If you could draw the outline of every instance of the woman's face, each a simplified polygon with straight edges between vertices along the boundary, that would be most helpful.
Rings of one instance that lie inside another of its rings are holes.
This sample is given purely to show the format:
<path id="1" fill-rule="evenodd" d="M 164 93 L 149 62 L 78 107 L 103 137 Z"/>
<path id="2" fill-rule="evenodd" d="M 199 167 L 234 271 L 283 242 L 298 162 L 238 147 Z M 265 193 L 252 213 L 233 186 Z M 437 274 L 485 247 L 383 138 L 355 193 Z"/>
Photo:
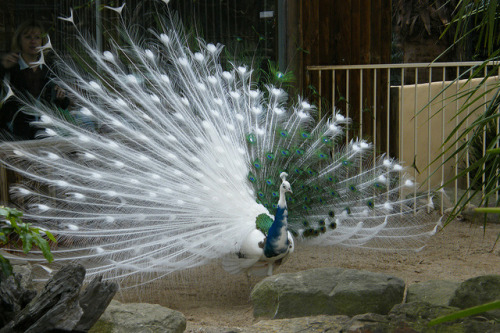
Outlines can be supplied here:
<path id="1" fill-rule="evenodd" d="M 41 32 L 39 28 L 34 27 L 27 30 L 21 34 L 21 51 L 22 53 L 34 56 L 39 54 L 39 47 L 41 47 L 42 41 L 42 36 Z"/>

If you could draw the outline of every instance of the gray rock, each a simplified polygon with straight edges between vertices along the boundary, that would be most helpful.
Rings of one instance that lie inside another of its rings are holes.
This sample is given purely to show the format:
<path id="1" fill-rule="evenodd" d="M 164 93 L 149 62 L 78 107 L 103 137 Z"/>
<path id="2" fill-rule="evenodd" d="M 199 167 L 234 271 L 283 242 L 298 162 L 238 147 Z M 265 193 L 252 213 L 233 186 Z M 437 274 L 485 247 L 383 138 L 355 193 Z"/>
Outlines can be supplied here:
<path id="1" fill-rule="evenodd" d="M 412 303 L 399 304 L 394 307 L 390 312 L 388 316 L 390 323 L 389 328 L 383 332 L 388 332 L 392 333 L 401 332 L 444 333 L 452 332 L 455 333 L 491 333 L 498 332 L 499 325 L 493 320 L 487 321 L 482 318 L 473 318 L 469 317 L 443 323 L 430 327 L 428 325 L 429 321 L 433 319 L 459 311 L 456 307 L 434 305 L 424 302 L 410 302 Z"/>
<path id="2" fill-rule="evenodd" d="M 383 315 L 370 313 L 358 315 L 351 317 L 339 315 L 333 316 L 326 315 L 285 319 L 263 320 L 249 327 L 238 330 L 230 330 L 206 331 L 213 333 L 224 333 L 233 332 L 250 333 L 313 332 L 346 333 L 418 333 L 497 333 L 500 325 L 493 320 L 487 321 L 482 318 L 465 318 L 457 321 L 445 323 L 430 327 L 428 325 L 429 321 L 440 316 L 454 312 L 459 309 L 453 307 L 432 305 L 424 302 L 411 302 L 413 303 L 398 304 L 387 315 Z"/>
<path id="3" fill-rule="evenodd" d="M 447 306 L 454 295 L 456 290 L 460 286 L 460 282 L 447 281 L 441 280 L 432 280 L 424 282 L 410 285 L 409 284 L 406 301 L 409 303 L 410 302 L 420 301 L 427 302 L 434 305 L 438 305 Z"/>
<path id="4" fill-rule="evenodd" d="M 16 266 L 13 266 L 13 274 L 7 277 L 0 273 L 0 327 L 2 327 L 14 319 L 15 315 L 23 309 L 36 295 L 36 291 L 26 288 L 29 283 L 27 281 L 24 276 Z"/>
<path id="5" fill-rule="evenodd" d="M 346 316 L 338 315 L 340 316 L 330 316 L 322 315 L 320 316 L 295 318 L 287 319 L 263 320 L 255 324 L 248 328 L 242 329 L 242 333 L 275 333 L 287 332 L 291 333 L 308 332 L 314 333 L 315 332 L 340 332 L 345 324 L 350 318 Z"/>
<path id="6" fill-rule="evenodd" d="M 102 277 L 100 276 L 93 279 L 86 288 L 80 295 L 79 304 L 83 311 L 83 314 L 73 330 L 78 331 L 86 332 L 94 325 L 104 312 L 107 307 L 118 290 L 118 285 L 113 282 L 102 282 Z"/>
<path id="7" fill-rule="evenodd" d="M 42 291 L 25 307 L 21 311 L 17 313 L 14 319 L 0 330 L 0 332 L 34 332 L 45 332 L 55 330 L 71 331 L 79 320 L 83 312 L 79 305 L 78 299 L 81 285 L 85 275 L 85 269 L 80 265 L 67 265 L 57 272 L 48 282 Z"/>
<path id="8" fill-rule="evenodd" d="M 486 275 L 484 276 L 474 277 L 463 282 L 457 289 L 449 304 L 456 307 L 463 309 L 476 306 L 498 300 L 500 300 L 500 275 Z M 494 310 L 487 313 L 487 314 L 495 318 L 500 318 L 500 310 Z"/>
<path id="9" fill-rule="evenodd" d="M 96 333 L 125 333 L 132 332 L 136 333 L 167 332 L 183 332 L 186 328 L 186 320 L 183 314 L 177 311 L 166 308 L 156 304 L 138 303 L 123 303 L 113 300 L 98 321 L 89 331 Z"/>
<path id="10" fill-rule="evenodd" d="M 266 278 L 255 286 L 251 294 L 255 317 L 282 318 L 288 318 L 318 315 L 346 315 L 351 316 L 371 312 L 381 314 L 387 314 L 394 305 L 402 302 L 404 290 L 404 281 L 398 278 L 382 274 L 348 269 L 332 268 L 319 268 L 291 274 L 280 274 Z"/>

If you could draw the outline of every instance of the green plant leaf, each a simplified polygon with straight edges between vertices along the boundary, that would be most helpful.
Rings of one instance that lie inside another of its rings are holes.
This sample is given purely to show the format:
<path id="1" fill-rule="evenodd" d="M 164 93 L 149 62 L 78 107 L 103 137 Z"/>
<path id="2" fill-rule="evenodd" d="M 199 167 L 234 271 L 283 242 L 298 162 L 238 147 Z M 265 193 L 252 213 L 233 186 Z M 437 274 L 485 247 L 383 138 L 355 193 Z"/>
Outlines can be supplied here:
<path id="1" fill-rule="evenodd" d="M 51 252 L 50 251 L 50 247 L 48 242 L 41 235 L 37 234 L 36 233 L 33 237 L 33 242 L 39 247 L 43 254 L 46 259 L 49 263 L 53 261 L 53 256 Z"/>
<path id="2" fill-rule="evenodd" d="M 442 323 L 462 318 L 467 317 L 486 312 L 491 310 L 500 309 L 500 300 L 499 300 L 477 306 L 469 308 L 459 311 L 431 320 L 427 325 L 432 326 Z"/>
<path id="3" fill-rule="evenodd" d="M 20 239 L 22 240 L 22 244 L 23 252 L 27 254 L 31 249 L 32 248 L 33 240 L 33 236 L 29 233 L 24 233 L 20 234 Z"/>
<path id="4" fill-rule="evenodd" d="M 0 254 L 0 263 L 1 273 L 6 277 L 10 276 L 12 273 L 12 267 L 9 260 L 4 257 Z"/>
<path id="5" fill-rule="evenodd" d="M 43 231 L 45 234 L 49 239 L 50 240 L 55 243 L 57 243 L 57 241 L 55 237 L 54 237 L 52 233 L 46 230 Z"/>

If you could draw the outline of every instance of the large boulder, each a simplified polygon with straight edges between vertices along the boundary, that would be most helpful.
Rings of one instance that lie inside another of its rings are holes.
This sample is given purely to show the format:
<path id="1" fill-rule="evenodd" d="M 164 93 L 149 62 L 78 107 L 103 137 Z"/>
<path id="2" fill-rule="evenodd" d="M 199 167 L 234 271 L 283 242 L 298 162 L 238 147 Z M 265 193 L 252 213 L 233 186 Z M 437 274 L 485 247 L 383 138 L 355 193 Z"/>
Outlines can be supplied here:
<path id="1" fill-rule="evenodd" d="M 457 289 L 449 304 L 456 307 L 463 309 L 476 306 L 487 303 L 492 302 L 496 300 L 500 300 L 500 275 L 483 275 L 485 276 L 480 276 L 469 279 L 463 282 Z M 494 310 L 487 313 L 488 315 L 496 318 L 500 318 L 500 310 Z"/>
<path id="2" fill-rule="evenodd" d="M 455 294 L 456 289 L 460 286 L 460 282 L 449 281 L 441 280 L 433 280 L 414 284 L 408 286 L 406 302 L 413 302 L 420 301 L 429 303 L 434 305 L 438 305 L 445 306 L 449 305 L 450 301 Z"/>
<path id="3" fill-rule="evenodd" d="M 251 294 L 255 317 L 282 318 L 288 318 L 319 315 L 346 315 L 350 316 L 370 312 L 380 314 L 387 314 L 394 305 L 402 302 L 403 298 L 405 285 L 403 280 L 389 275 L 349 269 L 331 268 L 319 268 L 291 274 L 280 274 L 266 278 L 255 286 Z"/>
<path id="4" fill-rule="evenodd" d="M 186 320 L 183 314 L 177 311 L 166 308 L 156 304 L 140 303 L 123 303 L 113 300 L 96 324 L 90 329 L 89 333 L 125 333 L 129 332 L 140 333 L 168 332 L 177 333 L 182 333 L 186 328 Z"/>

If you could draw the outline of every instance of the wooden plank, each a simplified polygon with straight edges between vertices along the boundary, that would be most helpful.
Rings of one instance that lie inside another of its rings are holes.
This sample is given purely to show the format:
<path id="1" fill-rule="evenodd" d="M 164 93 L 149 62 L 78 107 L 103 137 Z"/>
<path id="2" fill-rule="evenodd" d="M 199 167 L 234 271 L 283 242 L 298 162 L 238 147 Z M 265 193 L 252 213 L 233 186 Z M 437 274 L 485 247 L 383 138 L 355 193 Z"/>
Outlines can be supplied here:
<path id="1" fill-rule="evenodd" d="M 359 64 L 366 64 L 370 63 L 371 59 L 372 44 L 371 41 L 372 32 L 374 27 L 372 27 L 372 20 L 371 3 L 377 0 L 360 0 L 359 3 L 359 18 L 357 22 L 360 31 L 359 42 Z"/>

